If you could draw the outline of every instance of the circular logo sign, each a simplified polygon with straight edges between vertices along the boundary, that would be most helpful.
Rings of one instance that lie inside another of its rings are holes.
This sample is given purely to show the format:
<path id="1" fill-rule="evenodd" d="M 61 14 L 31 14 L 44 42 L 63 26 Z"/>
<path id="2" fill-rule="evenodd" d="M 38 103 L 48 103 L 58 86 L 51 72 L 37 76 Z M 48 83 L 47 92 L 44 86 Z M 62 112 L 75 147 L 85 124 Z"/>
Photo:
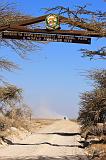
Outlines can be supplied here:
<path id="1" fill-rule="evenodd" d="M 46 17 L 46 28 L 50 30 L 54 30 L 60 28 L 59 19 L 59 17 L 57 15 L 53 14 L 49 15 Z"/>

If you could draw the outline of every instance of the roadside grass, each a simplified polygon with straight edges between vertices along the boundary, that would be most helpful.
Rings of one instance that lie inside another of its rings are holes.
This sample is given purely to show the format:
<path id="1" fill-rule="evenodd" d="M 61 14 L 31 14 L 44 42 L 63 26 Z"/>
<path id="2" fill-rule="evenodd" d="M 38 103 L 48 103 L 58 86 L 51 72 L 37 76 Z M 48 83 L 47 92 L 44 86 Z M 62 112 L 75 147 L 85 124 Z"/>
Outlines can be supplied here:
<path id="1" fill-rule="evenodd" d="M 77 124 L 77 119 L 70 119 L 72 118 L 68 119 L 73 122 L 76 122 Z"/>
<path id="2" fill-rule="evenodd" d="M 30 119 L 21 118 L 17 118 L 11 119 L 7 117 L 3 116 L 1 117 L 0 118 L 0 143 L 2 146 L 3 139 L 8 138 L 6 139 L 10 138 L 10 139 L 14 137 L 15 138 L 19 138 L 19 139 L 29 134 L 34 132 L 39 129 L 43 127 L 51 124 L 55 122 L 57 120 L 55 119 L 34 119 L 34 118 L 30 120 Z"/>
<path id="3" fill-rule="evenodd" d="M 88 147 L 87 149 L 86 147 L 86 154 L 88 155 L 89 159 L 90 160 L 106 160 L 106 143 L 102 144 L 104 143 L 100 143 L 96 144 L 92 144 L 89 146 Z M 105 137 L 106 139 L 106 136 Z"/>

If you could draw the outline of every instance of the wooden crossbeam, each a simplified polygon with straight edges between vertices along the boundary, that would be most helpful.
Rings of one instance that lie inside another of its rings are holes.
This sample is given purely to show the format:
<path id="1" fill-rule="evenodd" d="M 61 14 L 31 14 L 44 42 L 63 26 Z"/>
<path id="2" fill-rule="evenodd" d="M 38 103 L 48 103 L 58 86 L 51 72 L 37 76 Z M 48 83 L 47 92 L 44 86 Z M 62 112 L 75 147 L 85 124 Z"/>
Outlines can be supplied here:
<path id="1" fill-rule="evenodd" d="M 67 18 L 63 16 L 59 16 L 60 23 L 64 23 L 72 25 L 80 28 L 89 30 L 90 31 L 97 31 L 100 29 L 98 27 L 94 27 L 94 24 L 92 24 L 76 21 L 75 19 L 71 18 Z M 36 23 L 39 23 L 46 20 L 44 19 L 49 15 L 45 15 L 43 16 L 32 18 L 25 20 L 19 21 L 16 25 L 20 26 L 24 26 L 29 25 Z"/>
<path id="2" fill-rule="evenodd" d="M 10 25 L 3 25 L 5 26 L 0 26 L 0 32 L 7 30 L 9 27 L 10 29 Z"/>
<path id="3" fill-rule="evenodd" d="M 62 17 L 61 18 L 60 22 L 63 23 L 69 24 L 80 28 L 83 29 L 85 29 L 89 31 L 99 31 L 100 30 L 98 26 L 97 28 L 94 24 L 90 24 L 85 22 L 75 21 L 76 20 L 72 18 L 68 18 Z"/>
<path id="4" fill-rule="evenodd" d="M 43 21 L 45 21 L 45 20 L 48 15 L 45 15 L 43 16 L 32 18 L 18 22 L 17 26 L 18 25 L 19 26 L 23 26 L 30 25 L 35 23 L 39 23 Z"/>
<path id="5" fill-rule="evenodd" d="M 49 15 L 43 15 L 45 16 L 35 17 L 37 18 L 32 18 L 25 20 L 21 20 L 18 22 L 17 23 L 8 25 L 0 26 L 0 32 L 7 30 L 8 31 L 26 32 L 37 33 L 57 34 L 70 35 L 82 36 L 97 37 L 106 37 L 106 31 L 105 29 L 102 33 L 102 31 L 98 31 L 98 28 L 93 26 L 93 24 L 83 23 L 84 22 L 75 21 L 75 19 L 63 17 L 64 16 L 59 16 L 59 19 L 60 23 L 64 23 L 73 25 L 74 26 L 78 27 L 82 29 L 86 29 L 84 30 L 61 30 L 57 29 L 59 30 L 55 30 L 39 29 L 33 29 L 27 28 L 27 25 L 29 25 L 42 22 L 43 21 L 45 21 L 45 18 Z"/>

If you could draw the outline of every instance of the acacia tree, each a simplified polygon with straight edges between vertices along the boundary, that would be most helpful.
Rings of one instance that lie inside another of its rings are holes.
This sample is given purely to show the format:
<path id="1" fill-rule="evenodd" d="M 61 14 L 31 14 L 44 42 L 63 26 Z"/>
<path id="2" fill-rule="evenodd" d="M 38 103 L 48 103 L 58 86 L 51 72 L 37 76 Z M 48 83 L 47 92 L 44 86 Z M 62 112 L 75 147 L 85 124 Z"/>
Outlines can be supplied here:
<path id="1" fill-rule="evenodd" d="M 16 86 L 8 84 L 8 83 L 4 81 L 3 77 L 0 74 L 0 82 L 4 82 L 2 83 L 7 85 L 1 86 L 0 87 L 0 112 L 3 112 L 3 109 L 8 110 L 8 108 L 11 108 L 12 111 L 14 106 L 15 108 L 16 106 L 16 104 L 19 103 L 22 98 L 21 96 L 22 90 L 22 89 L 16 87 Z M 14 4 L 4 3 L 6 2 L 1 2 L 0 5 L 0 27 L 9 25 L 17 22 L 17 24 L 19 20 L 25 20 L 31 17 L 29 16 L 25 16 L 21 13 L 16 10 Z M 26 57 L 29 53 L 30 52 L 36 49 L 37 49 L 38 46 L 34 43 L 31 41 L 12 40 L 8 40 L 0 38 L 0 47 L 7 47 L 11 48 L 22 58 L 26 58 Z M 16 69 L 19 69 L 18 65 L 15 65 L 17 64 L 13 62 L 3 56 L 4 57 L 0 57 L 0 70 L 3 71 L 3 70 L 12 71 Z"/>
<path id="2" fill-rule="evenodd" d="M 2 2 L 0 4 L 0 27 L 4 26 L 4 25 L 6 26 L 14 23 L 18 23 L 19 20 L 25 20 L 30 18 L 30 16 L 25 16 L 21 13 L 15 9 L 15 5 L 14 4 L 10 4 L 7 2 L 8 3 Z M 39 46 L 35 43 L 31 41 L 23 40 L 25 41 L 19 40 L 11 40 L 13 39 L 9 40 L 0 38 L 0 47 L 8 47 L 14 50 L 16 54 L 17 53 L 21 58 L 26 58 L 27 55 L 32 51 L 37 49 L 38 47 Z M 8 59 L 5 56 L 1 57 L 0 55 L 0 67 L 1 71 L 4 70 L 11 71 L 15 69 L 18 69 L 18 66 L 13 62 Z M 2 76 L 0 76 L 0 82 L 4 82 Z"/>
<path id="3" fill-rule="evenodd" d="M 13 4 L 5 3 L 1 2 L 0 5 L 0 27 L 5 26 L 16 23 L 18 23 L 18 21 L 22 20 L 26 20 L 32 17 L 29 16 L 26 16 L 21 13 L 15 9 L 14 5 Z M 12 48 L 17 53 L 23 58 L 26 56 L 27 56 L 28 52 L 30 52 L 34 50 L 38 47 L 36 44 L 31 41 L 29 41 L 23 40 L 25 41 L 19 40 L 12 40 L 0 39 L 0 46 L 4 46 Z"/>
<path id="4" fill-rule="evenodd" d="M 47 8 L 45 9 L 47 13 L 51 13 L 54 12 L 60 15 L 65 15 L 68 19 L 69 20 L 65 19 L 64 18 L 63 23 L 66 25 L 68 25 L 68 28 L 71 30 L 83 30 L 83 28 L 86 32 L 86 34 L 93 31 L 94 33 L 98 33 L 98 38 L 106 37 L 106 20 L 105 22 L 106 16 L 106 12 L 99 11 L 95 11 L 89 10 L 87 9 L 88 5 L 83 5 L 85 6 L 76 6 L 75 9 L 72 9 L 68 7 L 67 8 L 62 6 L 57 6 L 53 8 Z M 93 59 L 96 55 L 97 57 L 105 59 L 106 57 L 106 46 L 102 46 L 99 50 L 94 50 L 94 51 L 86 49 L 84 49 L 84 48 L 80 50 L 83 55 L 83 57 L 90 57 L 88 58 Z M 89 34 L 88 35 L 89 37 Z"/>
<path id="5" fill-rule="evenodd" d="M 0 106 L 2 113 L 4 111 L 6 114 L 8 110 L 12 111 L 11 110 L 13 111 L 21 101 L 22 99 L 22 89 L 15 87 L 17 86 L 11 85 L 6 85 L 8 86 L 4 86 L 0 87 Z"/>
<path id="6" fill-rule="evenodd" d="M 19 103 L 22 99 L 22 89 L 15 87 L 17 86 L 11 85 L 9 84 L 4 81 L 2 76 L 0 76 L 0 82 L 2 82 L 7 85 L 1 86 L 0 87 L 0 112 L 2 112 L 2 114 L 9 115 L 11 114 L 12 118 L 13 116 L 13 112 L 16 114 L 18 114 L 20 110 L 21 113 L 22 108 L 17 107 Z M 4 25 L 8 25 L 12 23 L 18 23 L 19 20 L 25 20 L 31 17 L 25 16 L 21 13 L 17 11 L 16 10 L 13 4 L 12 4 L 1 2 L 0 5 L 0 27 Z M 21 58 L 25 58 L 28 54 L 28 53 L 32 51 L 38 47 L 36 44 L 31 41 L 12 40 L 1 39 L 0 37 L 0 46 L 12 48 Z M 19 68 L 15 63 L 9 60 L 3 56 L 4 57 L 0 57 L 0 70 L 3 71 L 3 70 L 12 71 Z"/>
<path id="7" fill-rule="evenodd" d="M 80 107 L 79 115 L 78 119 L 80 122 L 82 126 L 82 131 L 86 130 L 85 131 L 98 123 L 105 123 L 106 121 L 106 70 L 96 70 L 91 72 L 89 72 L 88 76 L 92 81 L 93 79 L 93 84 L 94 88 L 93 91 L 91 91 L 83 93 L 82 94 L 80 97 L 81 98 Z"/>

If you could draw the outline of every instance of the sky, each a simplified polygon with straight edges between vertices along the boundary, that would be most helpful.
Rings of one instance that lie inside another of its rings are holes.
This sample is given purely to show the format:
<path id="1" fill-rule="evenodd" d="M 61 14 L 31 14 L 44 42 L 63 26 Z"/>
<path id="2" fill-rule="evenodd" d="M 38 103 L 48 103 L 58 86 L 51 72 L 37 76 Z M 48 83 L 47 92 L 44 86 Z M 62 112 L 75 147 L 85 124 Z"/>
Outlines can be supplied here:
<path id="1" fill-rule="evenodd" d="M 47 44 L 36 44 L 40 46 L 40 49 L 38 49 L 29 54 L 28 60 L 22 60 L 12 49 L 5 47 L 0 47 L 0 51 L 3 57 L 6 57 L 20 65 L 20 67 L 23 69 L 12 72 L 7 72 L 5 71 L 1 74 L 6 77 L 4 78 L 12 84 L 24 89 L 23 97 L 24 95 L 24 101 L 31 107 L 33 111 L 33 115 L 41 117 L 61 117 L 66 116 L 70 118 L 75 118 L 78 116 L 80 97 L 81 93 L 88 91 L 92 89 L 92 85 L 91 84 L 84 75 L 85 75 L 88 70 L 106 68 L 106 61 L 101 59 L 95 60 L 91 60 L 91 61 L 87 58 L 82 58 L 79 50 L 82 48 L 93 50 L 98 49 L 106 44 L 104 39 L 99 39 L 92 38 L 91 45 L 80 44 L 68 43 L 63 43 L 51 42 Z M 106 2 L 103 0 L 61 0 L 38 0 L 40 1 L 34 0 L 8 0 L 8 2 L 16 2 L 16 9 L 27 15 L 36 16 L 40 16 L 45 14 L 44 8 L 59 6 L 72 7 L 76 5 L 83 5 L 88 3 L 93 5 L 87 8 L 94 10 L 100 10 L 105 11 L 106 6 Z"/>

